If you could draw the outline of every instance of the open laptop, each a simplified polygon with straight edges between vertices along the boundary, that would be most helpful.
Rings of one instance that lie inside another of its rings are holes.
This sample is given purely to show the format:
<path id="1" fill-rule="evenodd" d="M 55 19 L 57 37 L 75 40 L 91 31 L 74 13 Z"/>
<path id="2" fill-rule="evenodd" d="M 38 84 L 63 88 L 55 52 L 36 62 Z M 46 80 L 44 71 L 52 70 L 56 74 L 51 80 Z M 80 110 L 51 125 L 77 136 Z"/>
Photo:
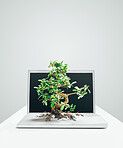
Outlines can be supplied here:
<path id="1" fill-rule="evenodd" d="M 38 100 L 38 98 L 36 90 L 35 91 L 34 87 L 39 85 L 39 81 L 37 80 L 41 79 L 46 78 L 48 74 L 48 71 L 46 70 L 36 71 L 30 70 L 32 71 L 28 71 L 28 95 L 27 112 L 27 116 L 26 114 L 23 118 L 17 125 L 18 128 L 106 128 L 108 124 L 107 123 L 103 118 L 96 114 L 95 113 L 95 86 L 94 81 L 95 83 L 94 76 L 94 71 L 84 71 L 78 70 L 80 71 L 73 71 L 75 70 L 68 71 L 67 76 L 69 76 L 70 77 L 72 82 L 75 81 L 76 81 L 77 86 L 80 87 L 84 86 L 84 84 L 87 84 L 89 86 L 89 90 L 92 92 L 90 94 L 86 95 L 81 99 L 78 100 L 76 95 L 74 95 L 70 96 L 69 100 L 69 104 L 76 104 L 76 107 L 73 113 L 71 114 L 75 115 L 75 120 L 65 119 L 66 118 L 59 119 L 59 120 L 55 118 L 50 121 L 45 121 L 45 118 L 39 116 L 41 115 L 45 112 L 50 112 L 51 110 L 50 105 L 46 107 L 46 106 L 43 105 L 41 101 Z M 82 116 L 76 116 L 76 115 L 78 113 Z"/>

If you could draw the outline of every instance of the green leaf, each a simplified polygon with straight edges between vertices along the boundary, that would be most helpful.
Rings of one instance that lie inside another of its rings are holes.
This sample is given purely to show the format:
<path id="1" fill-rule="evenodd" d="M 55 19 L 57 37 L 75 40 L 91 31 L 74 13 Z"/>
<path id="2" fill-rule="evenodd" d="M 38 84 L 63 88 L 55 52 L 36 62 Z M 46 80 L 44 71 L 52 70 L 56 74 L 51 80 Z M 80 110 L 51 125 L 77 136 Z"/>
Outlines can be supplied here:
<path id="1" fill-rule="evenodd" d="M 57 99 L 53 99 L 53 102 L 58 102 L 58 100 Z"/>
<path id="2" fill-rule="evenodd" d="M 71 107 L 73 107 L 73 104 L 71 104 Z"/>
<path id="3" fill-rule="evenodd" d="M 70 111 L 74 111 L 73 108 L 70 108 Z"/>
<path id="4" fill-rule="evenodd" d="M 47 107 L 47 102 L 46 101 L 44 102 Z"/>
<path id="5" fill-rule="evenodd" d="M 47 102 L 44 100 L 42 101 L 43 105 L 46 105 L 47 107 Z"/>
<path id="6" fill-rule="evenodd" d="M 73 91 L 77 91 L 77 89 L 73 89 Z"/>
<path id="7" fill-rule="evenodd" d="M 73 87 L 78 90 L 79 90 L 78 86 Z"/>
<path id="8" fill-rule="evenodd" d="M 82 98 L 80 97 L 82 96 L 78 96 L 78 99 Z"/>
<path id="9" fill-rule="evenodd" d="M 39 87 L 34 87 L 36 89 Z"/>
<path id="10" fill-rule="evenodd" d="M 81 94 L 83 95 L 83 96 L 87 94 L 87 92 L 85 92 Z"/>
<path id="11" fill-rule="evenodd" d="M 86 85 L 84 85 L 84 90 L 85 92 L 88 88 L 88 86 Z"/>
<path id="12" fill-rule="evenodd" d="M 52 108 L 54 106 L 54 102 L 52 102 L 51 105 Z"/>
<path id="13" fill-rule="evenodd" d="M 60 67 L 61 65 L 61 63 L 57 63 L 56 66 L 56 67 Z"/>
<path id="14" fill-rule="evenodd" d="M 69 65 L 65 64 L 64 68 L 68 68 L 66 67 Z"/>
<path id="15" fill-rule="evenodd" d="M 66 83 L 66 86 L 69 86 L 69 83 Z"/>
<path id="16" fill-rule="evenodd" d="M 47 100 L 52 97 L 49 95 L 47 95 L 45 99 Z"/>
<path id="17" fill-rule="evenodd" d="M 74 105 L 73 109 L 75 109 L 76 105 Z"/>
<path id="18" fill-rule="evenodd" d="M 88 88 L 88 92 L 91 93 L 91 92 Z"/>
<path id="19" fill-rule="evenodd" d="M 38 81 L 42 82 L 42 80 L 40 78 Z"/>
<path id="20" fill-rule="evenodd" d="M 54 99 L 56 97 L 53 95 L 51 95 L 51 98 Z"/>
<path id="21" fill-rule="evenodd" d="M 49 91 L 49 93 L 53 93 L 53 89 L 50 88 Z"/>
<path id="22" fill-rule="evenodd" d="M 37 94 L 40 95 L 40 90 L 37 90 Z"/>
<path id="23" fill-rule="evenodd" d="M 64 105 L 62 105 L 60 109 L 62 111 L 64 109 Z"/>
<path id="24" fill-rule="evenodd" d="M 65 103 L 61 101 L 61 104 L 63 104 Z"/>
<path id="25" fill-rule="evenodd" d="M 78 82 L 75 81 L 70 84 L 72 85 L 76 83 Z"/>
<path id="26" fill-rule="evenodd" d="M 77 98 L 79 99 L 83 98 L 83 95 L 81 95 Z"/>

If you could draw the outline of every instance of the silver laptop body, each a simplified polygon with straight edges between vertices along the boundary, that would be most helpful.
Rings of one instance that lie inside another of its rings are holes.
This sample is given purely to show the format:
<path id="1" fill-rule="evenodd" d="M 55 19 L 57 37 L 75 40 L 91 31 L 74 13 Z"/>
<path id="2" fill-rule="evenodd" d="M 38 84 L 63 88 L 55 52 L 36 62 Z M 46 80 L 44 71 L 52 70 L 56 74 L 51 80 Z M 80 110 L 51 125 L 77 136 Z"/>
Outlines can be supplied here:
<path id="1" fill-rule="evenodd" d="M 36 108 L 33 107 L 35 103 L 36 102 L 32 102 L 30 93 L 31 95 L 31 90 L 30 81 L 33 82 L 33 77 L 31 77 L 31 74 L 38 74 L 36 75 L 44 74 L 48 73 L 48 70 L 42 70 L 38 71 L 30 70 L 28 72 L 28 91 L 27 108 L 27 113 L 20 121 L 17 125 L 18 128 L 106 128 L 108 125 L 108 123 L 100 116 L 96 114 L 95 113 L 95 78 L 94 71 L 90 70 L 89 71 L 77 70 L 70 70 L 69 69 L 68 74 L 74 75 L 75 74 L 82 74 L 86 75 L 87 74 L 91 74 L 92 76 L 92 87 L 93 89 L 91 90 L 93 99 L 91 102 L 91 106 L 92 106 L 90 111 L 86 111 L 87 112 L 82 111 L 78 113 L 84 115 L 82 116 L 76 116 L 75 122 L 74 120 L 72 120 L 63 118 L 58 120 L 58 119 L 55 118 L 50 121 L 45 121 L 45 118 L 41 117 L 38 117 L 42 114 L 44 114 L 44 111 L 41 111 Z M 77 113 L 71 113 L 74 115 Z M 89 105 L 89 102 L 85 103 L 87 104 L 88 103 Z M 36 99 L 32 101 L 38 100 L 38 99 L 36 100 Z M 84 109 L 86 110 L 86 108 Z M 41 102 L 40 103 L 41 105 Z M 80 107 L 81 109 L 81 106 Z"/>

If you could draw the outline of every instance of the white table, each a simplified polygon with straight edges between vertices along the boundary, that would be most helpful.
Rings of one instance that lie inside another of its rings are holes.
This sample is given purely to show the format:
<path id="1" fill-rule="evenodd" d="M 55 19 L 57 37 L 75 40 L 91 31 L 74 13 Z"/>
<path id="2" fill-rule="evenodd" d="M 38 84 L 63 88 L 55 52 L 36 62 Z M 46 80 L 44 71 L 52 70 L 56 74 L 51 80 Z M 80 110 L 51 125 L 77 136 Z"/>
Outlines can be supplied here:
<path id="1" fill-rule="evenodd" d="M 123 123 L 118 120 L 100 108 L 96 106 L 96 113 L 102 116 L 108 123 L 108 128 L 106 129 L 20 129 L 16 128 L 16 125 L 19 121 L 26 113 L 26 106 L 20 110 L 13 115 L 2 123 L 0 125 L 0 147 L 3 148 L 31 148 L 47 148 L 45 147 L 52 148 L 64 148 L 62 147 L 69 148 L 119 148 L 123 148 Z"/>

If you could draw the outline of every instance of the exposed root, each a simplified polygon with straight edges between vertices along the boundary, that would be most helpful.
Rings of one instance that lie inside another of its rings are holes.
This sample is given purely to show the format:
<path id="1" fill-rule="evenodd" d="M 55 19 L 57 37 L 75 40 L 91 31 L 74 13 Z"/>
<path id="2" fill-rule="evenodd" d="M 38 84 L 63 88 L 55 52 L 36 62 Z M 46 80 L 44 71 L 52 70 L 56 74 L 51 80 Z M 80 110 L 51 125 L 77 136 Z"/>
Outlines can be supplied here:
<path id="1" fill-rule="evenodd" d="M 48 114 L 45 120 L 46 121 L 51 121 L 51 119 L 53 115 L 52 113 L 50 114 Z"/>
<path id="2" fill-rule="evenodd" d="M 74 115 L 79 116 L 85 116 L 82 114 L 77 113 Z"/>
<path id="3" fill-rule="evenodd" d="M 52 118 L 57 118 L 58 120 L 64 118 L 76 121 L 75 118 L 76 117 L 69 112 L 71 111 L 69 111 L 65 113 L 64 113 L 61 111 L 57 109 L 54 111 L 56 112 L 46 113 L 36 116 L 39 117 L 45 117 L 45 121 L 51 121 Z M 77 114 L 74 115 L 79 116 L 84 116 L 81 114 L 75 113 Z"/>

